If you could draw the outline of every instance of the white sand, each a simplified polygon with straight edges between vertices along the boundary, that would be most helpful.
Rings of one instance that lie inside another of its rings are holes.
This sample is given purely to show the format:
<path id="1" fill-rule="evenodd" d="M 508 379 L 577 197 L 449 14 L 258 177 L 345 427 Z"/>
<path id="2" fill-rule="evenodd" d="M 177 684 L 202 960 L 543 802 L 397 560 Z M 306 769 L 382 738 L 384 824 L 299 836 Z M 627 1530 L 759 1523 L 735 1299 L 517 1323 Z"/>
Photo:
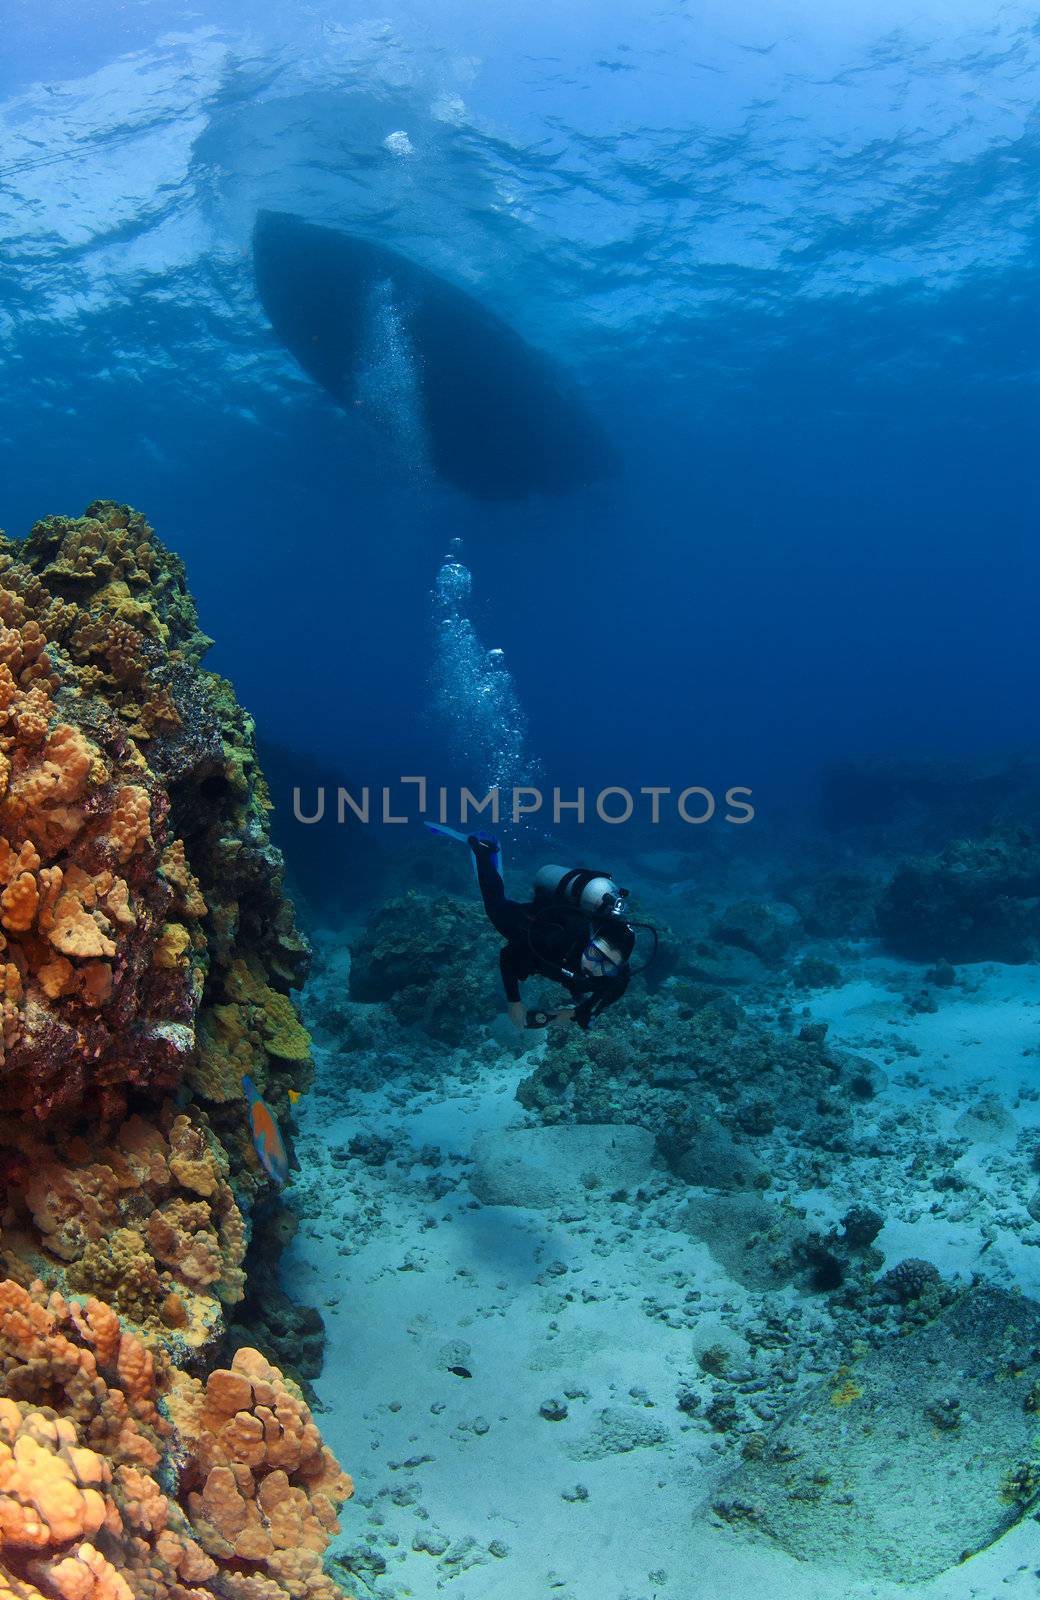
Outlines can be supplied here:
<path id="1" fill-rule="evenodd" d="M 301 1188 L 309 1215 L 283 1269 L 290 1292 L 321 1307 L 329 1329 L 325 1371 L 318 1383 L 324 1435 L 355 1478 L 357 1497 L 345 1508 L 339 1550 L 376 1552 L 387 1564 L 375 1592 L 420 1600 L 447 1592 L 458 1600 L 676 1600 L 720 1594 L 814 1600 L 917 1594 L 941 1600 L 1036 1596 L 1040 1530 L 1030 1517 L 985 1553 L 927 1583 L 905 1586 L 810 1567 L 719 1524 L 708 1508 L 716 1481 L 736 1464 L 735 1450 L 700 1417 L 689 1420 L 675 1405 L 681 1381 L 701 1378 L 695 1353 L 721 1340 L 750 1368 L 740 1322 L 798 1300 L 816 1315 L 822 1296 L 751 1294 L 725 1277 L 703 1245 L 666 1225 L 678 1199 L 697 1193 L 649 1175 L 650 1198 L 642 1208 L 611 1202 L 603 1186 L 544 1207 L 481 1206 L 473 1200 L 461 1158 L 497 1131 L 529 1123 L 512 1095 L 529 1064 L 513 1059 L 481 1073 L 479 1083 L 445 1078 L 431 1094 L 403 1094 L 400 1081 L 369 1095 L 327 1096 L 323 1088 L 343 1066 L 318 1059 L 319 1088 L 302 1104 Z M 964 968 L 977 990 L 943 992 L 938 1014 L 911 1015 L 901 991 L 920 989 L 920 971 L 904 964 L 865 958 L 856 982 L 811 998 L 811 1015 L 831 1023 L 830 1038 L 885 1064 L 890 1088 L 860 1114 L 858 1128 L 907 1107 L 940 1138 L 982 1093 L 998 1093 L 1020 1129 L 1040 1130 L 1040 1056 L 1040 985 L 1032 968 Z M 900 1164 L 881 1175 L 891 1197 L 879 1243 L 890 1263 L 913 1253 L 968 1282 L 973 1271 L 1040 1297 L 1040 1228 L 1024 1213 L 1024 1201 L 1040 1181 L 1020 1149 L 980 1142 L 956 1167 L 983 1195 L 944 1197 L 937 1216 L 931 1187 L 918 1192 Z M 382 1168 L 331 1160 L 359 1132 L 392 1138 L 395 1154 Z M 843 1208 L 826 1192 L 797 1197 L 828 1221 Z M 439 1167 L 413 1163 L 417 1151 L 434 1144 L 446 1158 Z M 567 1405 L 566 1418 L 546 1421 L 538 1409 L 550 1399 Z M 445 1175 L 459 1184 L 438 1200 L 425 1183 Z M 635 1447 L 588 1457 L 605 1440 Z M 839 1357 L 821 1348 L 820 1372 Z"/>

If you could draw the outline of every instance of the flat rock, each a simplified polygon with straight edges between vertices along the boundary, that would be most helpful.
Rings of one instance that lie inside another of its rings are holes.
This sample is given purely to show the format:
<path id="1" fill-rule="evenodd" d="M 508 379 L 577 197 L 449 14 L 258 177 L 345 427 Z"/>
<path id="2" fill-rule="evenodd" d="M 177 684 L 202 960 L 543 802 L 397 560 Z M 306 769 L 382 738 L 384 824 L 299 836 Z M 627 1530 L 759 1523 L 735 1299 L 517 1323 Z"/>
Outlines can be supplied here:
<path id="1" fill-rule="evenodd" d="M 1017 1137 L 1018 1129 L 1014 1118 L 997 1095 L 989 1093 L 959 1115 L 954 1125 L 954 1132 L 959 1136 L 981 1144 L 1013 1145 Z"/>
<path id="2" fill-rule="evenodd" d="M 613 1455 L 627 1453 L 638 1448 L 653 1448 L 668 1442 L 668 1432 L 663 1423 L 645 1411 L 618 1407 L 608 1407 L 601 1410 L 594 1424 L 582 1440 L 568 1447 L 567 1452 L 574 1460 L 598 1460 Z"/>
<path id="3" fill-rule="evenodd" d="M 795 1250 L 806 1240 L 808 1231 L 802 1218 L 754 1193 L 730 1195 L 719 1194 L 691 1200 L 678 1214 L 676 1226 L 704 1242 L 713 1257 L 735 1281 L 751 1289 L 764 1290 L 777 1289 L 794 1280 L 799 1271 Z"/>
<path id="4" fill-rule="evenodd" d="M 724 1191 L 753 1189 L 764 1176 L 762 1167 L 750 1151 L 736 1143 L 726 1129 L 719 1125 L 696 1133 L 679 1149 L 670 1155 L 669 1163 L 673 1171 L 691 1185 Z"/>
<path id="5" fill-rule="evenodd" d="M 800 1561 L 835 1565 L 863 1577 L 919 1584 L 992 1544 L 1025 1515 L 1037 1495 L 1036 1412 L 1026 1406 L 1040 1379 L 1040 1304 L 1021 1295 L 981 1285 L 968 1292 L 924 1330 L 892 1340 L 801 1396 L 767 1438 L 761 1459 L 747 1461 L 719 1488 L 714 1511 L 752 1538 L 769 1538 Z"/>
<path id="6" fill-rule="evenodd" d="M 592 1194 L 637 1187 L 652 1175 L 656 1142 L 654 1134 L 642 1128 L 613 1125 L 582 1124 L 540 1128 L 495 1131 L 476 1136 L 472 1149 L 474 1167 L 469 1180 L 474 1196 L 484 1204 L 544 1208 L 588 1197 Z"/>
<path id="7" fill-rule="evenodd" d="M 758 956 L 745 949 L 707 939 L 693 939 L 681 943 L 674 953 L 674 968 L 677 974 L 698 983 L 735 987 L 760 983 L 767 974 L 765 966 Z"/>

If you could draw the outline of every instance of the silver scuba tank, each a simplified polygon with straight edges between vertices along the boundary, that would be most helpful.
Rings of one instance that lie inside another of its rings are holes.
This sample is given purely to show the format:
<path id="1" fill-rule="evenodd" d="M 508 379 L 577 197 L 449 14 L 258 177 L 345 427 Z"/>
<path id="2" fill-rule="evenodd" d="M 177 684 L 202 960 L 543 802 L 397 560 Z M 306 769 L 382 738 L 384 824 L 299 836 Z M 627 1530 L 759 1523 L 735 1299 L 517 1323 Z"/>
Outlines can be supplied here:
<path id="1" fill-rule="evenodd" d="M 534 888 L 536 896 L 557 900 L 574 908 L 588 916 L 620 914 L 628 891 L 619 887 L 607 874 L 582 868 L 568 868 L 556 865 L 546 865 L 539 870 L 534 879 Z"/>

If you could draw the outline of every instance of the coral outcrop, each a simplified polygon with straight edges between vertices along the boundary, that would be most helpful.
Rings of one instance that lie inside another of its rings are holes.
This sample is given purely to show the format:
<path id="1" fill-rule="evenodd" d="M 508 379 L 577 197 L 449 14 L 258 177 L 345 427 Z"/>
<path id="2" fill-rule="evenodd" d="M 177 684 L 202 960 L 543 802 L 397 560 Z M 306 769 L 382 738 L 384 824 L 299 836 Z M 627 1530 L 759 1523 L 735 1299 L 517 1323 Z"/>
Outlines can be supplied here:
<path id="1" fill-rule="evenodd" d="M 1028 827 L 1003 825 L 982 838 L 957 840 L 938 855 L 911 858 L 896 871 L 877 908 L 877 928 L 887 946 L 895 953 L 913 959 L 961 963 L 987 961 L 1018 963 L 1035 960 L 1040 949 L 1040 842 Z"/>
<path id="2" fill-rule="evenodd" d="M 290 1120 L 290 1095 L 310 1082 L 309 1042 L 290 995 L 305 976 L 309 953 L 282 888 L 282 859 L 268 837 L 268 795 L 256 758 L 252 724 L 228 684 L 200 665 L 210 642 L 200 631 L 182 566 L 131 508 L 98 501 L 80 518 L 47 517 L 20 544 L 0 536 L 0 1172 L 3 1178 L 0 1290 L 0 1595 L 72 1600 L 332 1600 L 340 1594 L 320 1563 L 349 1483 L 324 1447 L 299 1391 L 257 1352 L 241 1348 L 223 1368 L 228 1309 L 244 1304 L 248 1238 L 272 1191 L 251 1143 L 241 1079 L 248 1072 L 279 1118 Z"/>
<path id="3" fill-rule="evenodd" d="M 412 892 L 390 899 L 378 910 L 351 949 L 350 999 L 367 1002 L 386 1001 L 395 1020 L 404 1025 L 415 1024 L 443 1044 L 461 1044 L 469 1034 L 473 1017 L 488 1013 L 501 1003 L 496 967 L 498 937 L 491 931 L 481 908 L 442 895 L 432 898 Z"/>
<path id="4" fill-rule="evenodd" d="M 543 1057 L 517 1087 L 517 1100 L 544 1122 L 623 1123 L 648 1127 L 672 1170 L 690 1182 L 717 1187 L 765 1187 L 769 1181 L 754 1158 L 753 1141 L 781 1127 L 789 1151 L 842 1151 L 853 1146 L 856 1107 L 872 1098 L 887 1081 L 870 1060 L 829 1046 L 818 1036 L 787 1037 L 757 1025 L 731 995 L 705 987 L 687 984 L 676 990 L 682 1001 L 677 1013 L 662 1006 L 649 1012 L 650 1027 L 641 1021 L 619 1020 L 608 1034 L 550 1030 Z"/>
<path id="5" fill-rule="evenodd" d="M 0 1594 L 44 1600 L 335 1600 L 342 1593 L 321 1569 L 322 1552 L 338 1528 L 336 1513 L 352 1486 L 324 1445 L 300 1394 L 256 1350 L 239 1349 L 230 1368 L 213 1370 L 204 1382 L 179 1370 L 123 1327 L 112 1308 L 92 1297 L 79 1304 L 37 1284 L 28 1290 L 8 1280 L 0 1284 Z"/>
<path id="6" fill-rule="evenodd" d="M 285 992 L 305 972 L 307 953 L 281 889 L 281 860 L 267 839 L 267 794 L 256 762 L 251 721 L 236 704 L 231 687 L 199 666 L 209 640 L 200 633 L 180 561 L 164 550 L 143 518 L 126 508 L 99 501 L 80 519 L 52 517 L 37 524 L 23 544 L 0 544 L 0 940 L 4 1067 L 0 1079 L 0 1109 L 46 1126 L 83 1114 L 109 1125 L 125 1115 L 132 1094 L 155 1101 L 195 1073 L 215 1100 L 237 1098 L 237 1074 L 247 1054 L 262 1090 L 283 1060 L 303 1064 L 307 1053 Z M 199 1038 L 219 1005 L 229 1008 L 230 1052 L 201 1070 Z"/>

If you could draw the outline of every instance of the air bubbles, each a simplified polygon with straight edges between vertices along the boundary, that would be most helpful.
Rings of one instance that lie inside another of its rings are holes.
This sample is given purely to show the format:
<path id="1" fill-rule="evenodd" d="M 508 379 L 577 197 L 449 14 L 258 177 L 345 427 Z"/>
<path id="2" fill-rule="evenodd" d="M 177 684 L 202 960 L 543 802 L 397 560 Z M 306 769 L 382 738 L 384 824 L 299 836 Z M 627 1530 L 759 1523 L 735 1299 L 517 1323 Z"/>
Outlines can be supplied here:
<path id="1" fill-rule="evenodd" d="M 470 596 L 472 578 L 468 569 L 457 559 L 446 558 L 437 576 L 433 595 L 436 607 L 451 617 L 456 616 Z"/>
<path id="2" fill-rule="evenodd" d="M 399 157 L 409 157 L 415 154 L 415 149 L 409 137 L 408 133 L 403 130 L 396 130 L 388 135 L 383 141 L 384 147 L 392 154 Z"/>
<path id="3" fill-rule="evenodd" d="M 354 405 L 376 426 L 393 440 L 398 458 L 415 483 L 426 483 L 430 474 L 425 426 L 423 421 L 416 358 L 411 339 L 397 305 L 394 284 L 388 277 L 374 284 L 368 298 L 364 343 L 354 384 Z"/>
<path id="4" fill-rule="evenodd" d="M 461 559 L 461 540 L 453 539 L 436 579 L 432 595 L 435 630 L 435 658 L 431 684 L 433 714 L 445 732 L 452 757 L 465 769 L 465 780 L 472 785 L 497 786 L 504 789 L 532 781 L 539 766 L 527 756 L 527 723 L 501 648 L 485 649 L 464 612 L 472 590 L 472 575 Z"/>

